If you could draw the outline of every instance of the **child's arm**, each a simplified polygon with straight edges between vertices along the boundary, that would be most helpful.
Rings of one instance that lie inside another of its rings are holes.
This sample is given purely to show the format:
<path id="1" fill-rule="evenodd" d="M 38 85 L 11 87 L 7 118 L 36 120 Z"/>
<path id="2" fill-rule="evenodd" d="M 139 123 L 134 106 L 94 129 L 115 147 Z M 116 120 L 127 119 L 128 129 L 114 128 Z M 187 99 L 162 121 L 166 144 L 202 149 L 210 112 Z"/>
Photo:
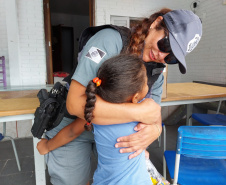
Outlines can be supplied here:
<path id="1" fill-rule="evenodd" d="M 84 124 L 85 126 L 86 121 L 79 118 L 78 118 L 75 120 L 70 124 L 61 130 L 56 136 L 49 140 L 43 138 L 37 145 L 37 148 L 40 154 L 42 155 L 46 154 L 51 151 L 56 149 L 57 148 L 66 144 L 78 137 L 84 130 L 85 132 Z"/>

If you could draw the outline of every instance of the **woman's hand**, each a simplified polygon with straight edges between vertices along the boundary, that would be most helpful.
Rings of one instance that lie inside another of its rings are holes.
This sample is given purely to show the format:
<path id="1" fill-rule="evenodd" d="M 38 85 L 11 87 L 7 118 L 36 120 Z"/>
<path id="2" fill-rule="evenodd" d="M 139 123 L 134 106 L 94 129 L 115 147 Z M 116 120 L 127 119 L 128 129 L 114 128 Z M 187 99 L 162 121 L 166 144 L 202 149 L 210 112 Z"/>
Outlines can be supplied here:
<path id="1" fill-rule="evenodd" d="M 116 143 L 115 147 L 117 148 L 121 148 L 120 151 L 120 153 L 124 153 L 135 152 L 129 156 L 129 159 L 131 159 L 137 156 L 144 150 L 154 141 L 158 138 L 162 130 L 162 128 L 161 124 L 152 125 L 142 124 L 144 123 L 139 123 L 135 128 L 134 130 L 139 131 L 135 133 L 128 136 L 121 137 L 117 139 L 118 143 Z"/>
<path id="2" fill-rule="evenodd" d="M 136 115 L 134 115 L 138 117 L 134 120 L 136 120 L 143 123 L 150 124 L 161 124 L 161 106 L 154 101 L 153 99 L 147 98 L 145 100 L 138 104 L 136 105 L 138 106 L 136 111 Z"/>
<path id="3" fill-rule="evenodd" d="M 37 149 L 41 155 L 44 155 L 50 152 L 47 145 L 48 141 L 47 139 L 43 138 L 42 137 L 41 142 L 40 140 L 37 144 Z"/>

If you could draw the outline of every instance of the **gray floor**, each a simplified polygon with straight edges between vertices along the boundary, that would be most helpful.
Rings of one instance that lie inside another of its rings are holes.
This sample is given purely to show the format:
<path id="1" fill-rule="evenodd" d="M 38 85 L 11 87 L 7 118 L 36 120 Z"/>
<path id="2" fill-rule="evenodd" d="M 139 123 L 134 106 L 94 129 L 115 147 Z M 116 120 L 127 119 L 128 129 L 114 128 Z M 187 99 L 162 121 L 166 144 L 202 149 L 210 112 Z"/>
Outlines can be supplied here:
<path id="1" fill-rule="evenodd" d="M 35 173 L 34 162 L 33 145 L 32 138 L 24 138 L 22 139 L 16 139 L 15 141 L 22 169 L 20 173 L 17 167 L 15 158 L 12 147 L 11 141 L 4 141 L 0 142 L 0 185 L 35 185 Z M 150 158 L 152 162 L 160 173 L 162 174 L 163 166 L 162 168 L 163 145 L 158 149 L 158 142 L 155 141 L 149 148 L 148 150 L 150 153 Z M 175 149 L 176 145 L 177 129 L 180 126 L 185 124 L 185 120 L 182 120 L 179 124 L 171 126 L 166 126 L 166 138 L 167 142 L 166 147 L 168 149 Z M 48 173 L 46 173 L 47 181 L 46 185 L 51 185 Z M 167 178 L 169 181 L 169 176 L 167 173 Z M 92 165 L 95 166 L 95 164 Z"/>

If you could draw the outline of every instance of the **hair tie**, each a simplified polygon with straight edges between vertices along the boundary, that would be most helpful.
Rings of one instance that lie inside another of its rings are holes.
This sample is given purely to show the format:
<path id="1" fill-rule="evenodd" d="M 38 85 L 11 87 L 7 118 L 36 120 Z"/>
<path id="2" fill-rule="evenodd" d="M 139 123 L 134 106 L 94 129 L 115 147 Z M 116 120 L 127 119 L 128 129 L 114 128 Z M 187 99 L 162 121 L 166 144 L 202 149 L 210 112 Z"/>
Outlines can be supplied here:
<path id="1" fill-rule="evenodd" d="M 93 127 L 92 124 L 93 123 L 87 122 L 84 126 L 85 130 L 87 131 L 91 131 Z"/>
<path id="2" fill-rule="evenodd" d="M 93 82 L 97 85 L 95 86 L 100 86 L 101 84 L 101 79 L 100 79 L 97 77 L 96 76 L 93 80 Z"/>

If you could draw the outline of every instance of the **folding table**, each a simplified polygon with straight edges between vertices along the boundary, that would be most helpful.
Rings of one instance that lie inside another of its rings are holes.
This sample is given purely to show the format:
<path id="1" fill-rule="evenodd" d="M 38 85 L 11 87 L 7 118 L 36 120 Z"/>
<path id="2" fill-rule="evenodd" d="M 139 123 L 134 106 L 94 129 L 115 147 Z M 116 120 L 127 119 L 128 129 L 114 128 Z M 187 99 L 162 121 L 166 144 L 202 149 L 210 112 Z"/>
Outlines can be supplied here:
<path id="1" fill-rule="evenodd" d="M 215 101 L 226 100 L 226 87 L 221 87 L 217 86 L 198 83 L 195 83 L 190 82 L 186 83 L 171 83 L 167 84 L 167 97 L 164 99 L 162 99 L 161 106 L 165 106 L 180 105 L 186 104 L 187 106 L 187 110 L 186 125 L 191 125 L 191 118 L 189 123 L 189 119 L 192 114 L 193 104 L 196 103 L 213 102 Z"/>

